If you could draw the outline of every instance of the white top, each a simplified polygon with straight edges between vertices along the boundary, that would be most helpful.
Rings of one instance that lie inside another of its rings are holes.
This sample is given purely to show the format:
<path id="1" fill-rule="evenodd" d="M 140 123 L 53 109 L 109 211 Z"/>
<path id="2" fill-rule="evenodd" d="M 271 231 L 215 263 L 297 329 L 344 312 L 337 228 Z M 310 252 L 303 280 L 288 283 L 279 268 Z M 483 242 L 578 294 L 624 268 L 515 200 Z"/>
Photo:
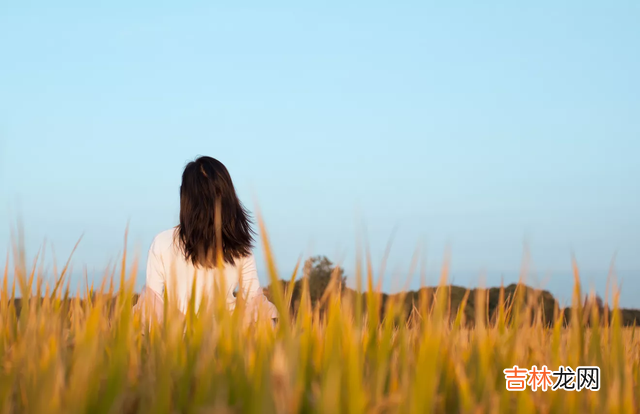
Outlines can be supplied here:
<path id="1" fill-rule="evenodd" d="M 225 263 L 220 280 L 219 270 L 196 267 L 187 259 L 178 244 L 175 235 L 178 229 L 174 228 L 156 235 L 150 248 L 147 265 L 146 278 L 147 287 L 163 298 L 165 288 L 170 302 L 177 301 L 178 308 L 185 314 L 195 278 L 195 305 L 197 310 L 203 302 L 213 300 L 216 293 L 215 281 L 219 279 L 224 285 L 226 289 L 225 299 L 229 310 L 234 309 L 236 300 L 233 293 L 239 286 L 240 280 L 242 280 L 242 293 L 249 303 L 264 299 L 258 278 L 254 255 L 236 259 L 234 264 Z"/>

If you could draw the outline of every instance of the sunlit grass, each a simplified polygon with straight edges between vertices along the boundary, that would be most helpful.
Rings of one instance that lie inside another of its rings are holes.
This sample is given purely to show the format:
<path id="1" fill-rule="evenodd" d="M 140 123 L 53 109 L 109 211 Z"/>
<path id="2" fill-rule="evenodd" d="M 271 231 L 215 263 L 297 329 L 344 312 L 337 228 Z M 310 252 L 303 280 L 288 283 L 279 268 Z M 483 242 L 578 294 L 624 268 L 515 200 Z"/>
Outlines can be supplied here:
<path id="1" fill-rule="evenodd" d="M 337 278 L 316 306 L 312 308 L 306 282 L 295 314 L 288 313 L 293 283 L 280 285 L 264 226 L 262 232 L 274 303 L 282 316 L 275 328 L 264 318 L 251 325 L 242 324 L 244 308 L 241 300 L 232 314 L 219 305 L 197 310 L 191 303 L 185 318 L 172 307 L 168 296 L 164 322 L 147 324 L 133 308 L 136 271 L 127 272 L 126 256 L 122 259 L 118 291 L 114 291 L 113 275 L 93 290 L 70 292 L 65 267 L 51 284 L 46 282 L 37 261 L 28 265 L 20 241 L 15 248 L 11 267 L 8 256 L 3 275 L 0 305 L 0 411 L 4 413 L 205 413 L 213 412 L 284 413 L 309 412 L 343 413 L 381 412 L 423 413 L 434 412 L 494 413 L 505 412 L 601 413 L 638 412 L 640 389 L 640 341 L 634 328 L 622 328 L 618 308 L 618 291 L 614 291 L 611 323 L 592 323 L 600 317 L 595 307 L 583 309 L 577 265 L 575 269 L 574 315 L 567 326 L 560 317 L 552 324 L 545 323 L 537 298 L 517 293 L 514 298 L 502 296 L 496 313 L 489 316 L 485 295 L 476 291 L 474 328 L 464 322 L 464 304 L 452 315 L 447 285 L 448 268 L 445 260 L 438 289 L 433 297 L 424 293 L 408 316 L 401 296 L 390 299 L 381 313 L 382 299 L 374 283 L 374 271 L 368 258 L 362 267 L 358 262 L 356 278 L 368 286 L 365 298 L 341 295 Z M 554 371 L 560 366 L 596 365 L 601 368 L 601 391 L 506 391 L 503 370 L 514 365 L 527 368 L 545 365 Z M 18 291 L 23 298 L 19 313 L 14 300 Z M 585 315 L 591 315 L 591 327 L 585 328 Z M 296 275 L 286 275 L 285 279 L 294 280 Z"/>

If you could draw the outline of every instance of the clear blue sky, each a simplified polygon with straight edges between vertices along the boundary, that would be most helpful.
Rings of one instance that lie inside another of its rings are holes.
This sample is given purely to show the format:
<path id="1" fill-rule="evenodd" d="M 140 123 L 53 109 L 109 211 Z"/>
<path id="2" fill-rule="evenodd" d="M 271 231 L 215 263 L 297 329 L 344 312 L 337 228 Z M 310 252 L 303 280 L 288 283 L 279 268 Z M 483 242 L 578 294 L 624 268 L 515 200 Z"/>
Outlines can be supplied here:
<path id="1" fill-rule="evenodd" d="M 484 270 L 488 284 L 516 281 L 525 239 L 529 242 L 537 280 L 560 295 L 568 293 L 571 251 L 575 253 L 586 280 L 603 292 L 606 272 L 616 251 L 619 274 L 624 277 L 623 305 L 640 307 L 640 116 L 640 2 L 492 2 L 328 2 L 313 6 L 306 2 L 227 2 L 228 6 L 214 6 L 209 2 L 112 1 L 99 6 L 67 1 L 3 1 L 0 12 L 0 249 L 9 246 L 9 224 L 21 213 L 27 233 L 27 247 L 32 255 L 45 237 L 55 245 L 57 258 L 64 259 L 81 233 L 85 236 L 73 264 L 98 274 L 121 250 L 125 226 L 130 219 L 131 242 L 139 247 L 143 261 L 154 234 L 177 223 L 179 178 L 185 163 L 200 154 L 215 156 L 228 166 L 242 199 L 253 211 L 256 195 L 266 219 L 280 269 L 289 272 L 300 254 L 323 253 L 334 259 L 344 257 L 347 269 L 353 268 L 357 221 L 365 221 L 375 263 L 379 262 L 392 229 L 398 225 L 389 268 L 406 271 L 416 245 L 423 240 L 432 283 L 446 246 L 451 246 L 454 282 L 474 285 Z M 391 291 L 405 283 L 388 275 L 384 285 Z"/>

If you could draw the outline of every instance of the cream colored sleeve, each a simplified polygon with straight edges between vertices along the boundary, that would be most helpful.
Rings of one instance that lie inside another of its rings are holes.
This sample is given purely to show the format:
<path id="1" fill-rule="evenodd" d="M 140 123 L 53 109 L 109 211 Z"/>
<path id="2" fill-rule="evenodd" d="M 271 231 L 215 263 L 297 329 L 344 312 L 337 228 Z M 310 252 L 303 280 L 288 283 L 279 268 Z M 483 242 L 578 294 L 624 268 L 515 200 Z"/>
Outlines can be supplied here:
<path id="1" fill-rule="evenodd" d="M 242 263 L 241 274 L 242 279 L 241 284 L 243 297 L 246 298 L 247 306 L 245 316 L 245 323 L 249 323 L 260 318 L 278 319 L 278 313 L 276 307 L 268 300 L 264 294 L 258 278 L 257 268 L 254 255 L 251 255 L 243 259 Z"/>

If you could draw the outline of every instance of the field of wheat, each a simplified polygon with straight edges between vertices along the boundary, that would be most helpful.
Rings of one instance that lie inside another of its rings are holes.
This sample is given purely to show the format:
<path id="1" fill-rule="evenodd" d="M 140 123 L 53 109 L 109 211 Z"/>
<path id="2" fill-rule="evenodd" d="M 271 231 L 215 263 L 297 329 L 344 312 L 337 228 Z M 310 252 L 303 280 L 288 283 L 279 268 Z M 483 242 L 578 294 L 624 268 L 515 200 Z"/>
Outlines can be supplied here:
<path id="1" fill-rule="evenodd" d="M 365 253 L 355 276 L 366 295 L 353 297 L 340 296 L 335 281 L 318 304 L 311 306 L 305 287 L 295 313 L 288 312 L 291 290 L 279 281 L 266 233 L 262 225 L 262 240 L 273 289 L 272 298 L 281 315 L 276 325 L 264 319 L 247 326 L 242 324 L 244 308 L 241 296 L 233 314 L 221 306 L 195 310 L 192 303 L 184 318 L 166 302 L 164 321 L 147 323 L 133 308 L 136 266 L 127 266 L 126 253 L 114 278 L 107 275 L 102 284 L 75 292 L 65 280 L 66 267 L 58 272 L 54 283 L 46 283 L 37 261 L 28 264 L 19 243 L 4 269 L 0 305 L 0 413 L 296 413 L 300 412 L 347 413 L 637 413 L 640 396 L 640 340 L 634 328 L 622 328 L 618 312 L 617 293 L 613 288 L 611 315 L 603 317 L 582 303 L 578 267 L 574 268 L 575 286 L 572 316 L 567 324 L 560 317 L 550 324 L 544 321 L 535 296 L 502 297 L 496 313 L 487 316 L 482 290 L 477 290 L 474 327 L 465 324 L 464 306 L 453 313 L 448 305 L 447 264 L 443 266 L 440 285 L 434 295 L 423 294 L 409 316 L 397 300 L 386 301 L 384 311 L 374 283 L 374 270 Z M 515 365 L 526 368 L 547 366 L 551 371 L 563 367 L 595 366 L 600 368 L 599 389 L 508 391 L 504 370 Z M 19 292 L 23 299 L 19 308 L 14 300 Z"/>

